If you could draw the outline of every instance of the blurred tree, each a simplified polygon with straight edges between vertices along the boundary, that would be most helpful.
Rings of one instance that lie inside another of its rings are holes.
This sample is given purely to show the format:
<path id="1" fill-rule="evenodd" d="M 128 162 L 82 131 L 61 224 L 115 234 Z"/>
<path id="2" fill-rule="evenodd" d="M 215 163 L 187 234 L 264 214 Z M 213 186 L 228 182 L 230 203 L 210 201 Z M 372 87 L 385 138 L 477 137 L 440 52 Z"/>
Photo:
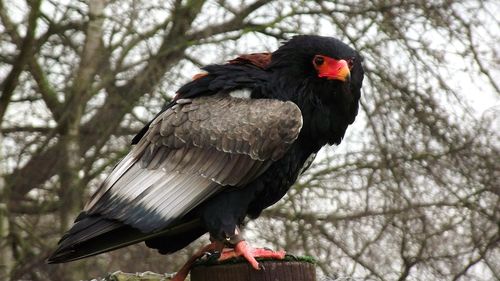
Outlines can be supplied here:
<path id="1" fill-rule="evenodd" d="M 104 275 L 108 271 L 174 271 L 190 249 L 166 258 L 138 245 L 67 265 L 45 265 L 44 260 L 87 199 L 109 170 L 124 154 L 132 137 L 201 65 L 222 62 L 240 53 L 275 50 L 280 41 L 298 33 L 311 33 L 338 37 L 364 54 L 367 75 L 360 116 L 341 147 L 324 150 L 314 165 L 284 200 L 249 225 L 249 236 L 262 243 L 318 257 L 322 273 L 331 277 L 346 276 L 374 280 L 500 280 L 500 146 L 497 109 L 477 112 L 479 102 L 498 102 L 499 90 L 498 78 L 499 4 L 494 1 L 358 1 L 188 0 L 163 1 L 127 0 L 118 1 L 92 0 L 84 1 L 34 0 L 26 2 L 0 0 L 0 127 L 1 131 L 0 232 L 0 279 L 5 280 L 74 280 Z M 264 224 L 270 228 L 255 227 Z"/>

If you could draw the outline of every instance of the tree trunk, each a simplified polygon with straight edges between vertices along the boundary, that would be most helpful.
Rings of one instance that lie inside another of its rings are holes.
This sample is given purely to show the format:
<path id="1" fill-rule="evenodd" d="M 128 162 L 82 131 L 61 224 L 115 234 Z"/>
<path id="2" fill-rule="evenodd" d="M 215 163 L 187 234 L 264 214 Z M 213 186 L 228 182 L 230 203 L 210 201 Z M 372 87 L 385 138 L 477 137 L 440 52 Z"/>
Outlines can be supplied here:
<path id="1" fill-rule="evenodd" d="M 2 151 L 0 148 L 0 253 L 0 279 L 6 281 L 10 280 L 10 272 L 13 265 L 13 259 L 12 250 L 9 241 L 9 217 L 8 206 L 7 202 L 8 194 L 7 187 L 3 177 L 4 173 L 4 163 L 2 160 Z M 0 135 L 0 147 L 2 147 L 3 140 L 1 132 Z"/>
<path id="2" fill-rule="evenodd" d="M 316 281 L 316 273 L 314 264 L 303 261 L 264 261 L 259 263 L 264 266 L 264 269 L 259 271 L 254 269 L 247 263 L 228 264 L 216 265 L 201 265 L 194 267 L 191 271 L 191 281 L 266 281 L 270 280 L 275 281 Z"/>

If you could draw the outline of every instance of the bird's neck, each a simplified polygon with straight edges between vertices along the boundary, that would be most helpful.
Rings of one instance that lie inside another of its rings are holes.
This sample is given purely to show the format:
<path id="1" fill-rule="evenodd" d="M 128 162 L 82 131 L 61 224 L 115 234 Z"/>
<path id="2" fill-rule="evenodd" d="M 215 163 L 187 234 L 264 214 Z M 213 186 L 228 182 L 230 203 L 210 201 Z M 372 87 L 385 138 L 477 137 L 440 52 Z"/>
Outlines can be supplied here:
<path id="1" fill-rule="evenodd" d="M 306 104 L 308 103 L 302 105 L 303 125 L 299 138 L 304 144 L 310 146 L 312 151 L 316 151 L 323 146 L 327 144 L 333 145 L 334 144 L 339 144 L 344 136 L 348 123 L 343 116 L 333 108 L 325 107 L 324 105 Z"/>
<path id="2" fill-rule="evenodd" d="M 304 144 L 309 146 L 315 151 L 327 144 L 339 144 L 344 136 L 346 129 L 351 122 L 352 118 L 349 109 L 352 105 L 349 103 L 358 102 L 343 98 L 341 93 L 334 91 L 329 88 L 325 89 L 330 92 L 321 92 L 326 90 L 311 87 L 306 83 L 301 84 L 289 84 L 288 89 L 293 89 L 295 92 L 291 100 L 297 104 L 301 110 L 303 118 L 303 126 L 298 139 L 305 139 Z M 337 96 L 332 98 L 332 94 Z"/>
<path id="3" fill-rule="evenodd" d="M 316 81 L 306 79 L 297 73 L 297 77 L 289 73 L 285 74 L 276 71 L 273 78 L 264 91 L 267 98 L 271 98 L 291 101 L 297 104 L 301 110 L 303 118 L 303 126 L 298 139 L 314 153 L 326 144 L 339 144 L 344 136 L 347 127 L 352 121 L 354 117 L 351 108 L 357 104 L 358 100 L 350 96 L 350 91 L 342 88 L 342 84 L 320 84 Z"/>

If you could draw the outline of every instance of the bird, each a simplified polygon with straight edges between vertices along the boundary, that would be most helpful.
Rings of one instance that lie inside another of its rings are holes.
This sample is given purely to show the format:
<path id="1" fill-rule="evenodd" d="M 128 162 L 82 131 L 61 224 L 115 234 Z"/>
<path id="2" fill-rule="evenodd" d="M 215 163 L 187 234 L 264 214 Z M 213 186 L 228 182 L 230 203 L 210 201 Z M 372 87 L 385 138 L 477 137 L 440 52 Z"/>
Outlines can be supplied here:
<path id="1" fill-rule="evenodd" d="M 337 38 L 317 35 L 295 35 L 273 52 L 245 54 L 221 64 L 208 65 L 190 81 L 179 88 L 174 97 L 133 139 L 130 151 L 115 167 L 92 196 L 69 230 L 61 237 L 57 248 L 47 260 L 48 263 L 62 263 L 92 256 L 141 242 L 163 254 L 170 254 L 182 249 L 204 234 L 209 233 L 211 242 L 200 250 L 179 271 L 173 280 L 184 280 L 193 262 L 207 251 L 219 253 L 220 259 L 242 256 L 256 269 L 261 268 L 255 257 L 283 258 L 285 252 L 254 248 L 245 241 L 242 231 L 245 220 L 257 218 L 263 210 L 280 200 L 309 165 L 323 146 L 340 144 L 349 125 L 353 124 L 358 112 L 364 73 L 361 54 Z"/>

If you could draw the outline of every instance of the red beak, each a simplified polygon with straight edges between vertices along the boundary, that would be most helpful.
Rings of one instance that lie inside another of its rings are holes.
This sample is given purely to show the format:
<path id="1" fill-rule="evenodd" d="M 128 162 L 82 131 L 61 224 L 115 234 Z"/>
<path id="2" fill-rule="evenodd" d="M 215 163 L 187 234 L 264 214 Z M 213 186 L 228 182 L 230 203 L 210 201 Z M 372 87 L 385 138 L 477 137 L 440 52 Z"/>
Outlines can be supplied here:
<path id="1" fill-rule="evenodd" d="M 349 79 L 350 73 L 349 66 L 346 60 L 342 59 L 338 60 L 325 56 L 319 56 L 319 55 L 314 58 L 313 63 L 315 67 L 318 72 L 318 77 L 322 78 L 326 78 L 332 80 L 339 80 L 344 82 Z M 323 59 L 317 59 L 321 57 Z"/>

